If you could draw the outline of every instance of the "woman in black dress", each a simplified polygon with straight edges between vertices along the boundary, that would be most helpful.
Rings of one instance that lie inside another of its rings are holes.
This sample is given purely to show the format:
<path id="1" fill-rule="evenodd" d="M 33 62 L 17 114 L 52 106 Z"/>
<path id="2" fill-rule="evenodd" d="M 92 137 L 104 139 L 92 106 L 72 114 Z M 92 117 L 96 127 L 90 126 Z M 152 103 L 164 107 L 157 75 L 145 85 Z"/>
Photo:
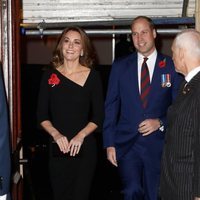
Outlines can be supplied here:
<path id="1" fill-rule="evenodd" d="M 94 133 L 94 131 L 102 125 L 103 115 L 103 96 L 101 80 L 98 72 L 91 68 L 93 64 L 93 50 L 88 37 L 82 29 L 78 27 L 70 27 L 64 30 L 58 42 L 52 61 L 54 68 L 46 71 L 43 76 L 41 83 L 38 102 L 38 119 L 40 124 L 50 136 L 50 157 L 49 161 L 50 177 L 52 187 L 55 200 L 88 200 L 92 181 L 95 170 L 97 158 L 97 148 Z"/>

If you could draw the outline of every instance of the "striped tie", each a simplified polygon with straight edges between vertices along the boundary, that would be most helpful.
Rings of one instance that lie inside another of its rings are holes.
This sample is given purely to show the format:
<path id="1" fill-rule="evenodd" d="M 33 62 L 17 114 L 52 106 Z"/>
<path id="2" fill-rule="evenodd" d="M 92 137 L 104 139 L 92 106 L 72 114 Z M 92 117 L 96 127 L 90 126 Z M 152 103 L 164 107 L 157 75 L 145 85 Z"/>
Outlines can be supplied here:
<path id="1" fill-rule="evenodd" d="M 148 58 L 146 57 L 144 57 L 144 60 L 142 64 L 141 73 L 141 97 L 142 103 L 144 108 L 146 108 L 148 97 L 148 96 L 150 89 L 150 79 L 148 67 L 146 62 Z"/>

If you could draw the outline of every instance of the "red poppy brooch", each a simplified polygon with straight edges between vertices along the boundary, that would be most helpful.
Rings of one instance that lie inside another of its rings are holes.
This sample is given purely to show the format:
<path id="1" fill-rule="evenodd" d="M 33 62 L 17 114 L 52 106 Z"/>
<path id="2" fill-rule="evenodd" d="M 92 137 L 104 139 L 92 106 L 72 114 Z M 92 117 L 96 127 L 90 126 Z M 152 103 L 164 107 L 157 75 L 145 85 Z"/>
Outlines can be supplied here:
<path id="1" fill-rule="evenodd" d="M 51 76 L 48 80 L 48 84 L 51 85 L 52 85 L 53 88 L 54 86 L 59 84 L 60 83 L 60 79 L 58 78 L 56 74 L 52 73 L 54 74 L 51 74 Z"/>
<path id="2" fill-rule="evenodd" d="M 160 68 L 164 68 L 166 65 L 166 58 L 165 58 L 159 62 L 159 66 Z"/>

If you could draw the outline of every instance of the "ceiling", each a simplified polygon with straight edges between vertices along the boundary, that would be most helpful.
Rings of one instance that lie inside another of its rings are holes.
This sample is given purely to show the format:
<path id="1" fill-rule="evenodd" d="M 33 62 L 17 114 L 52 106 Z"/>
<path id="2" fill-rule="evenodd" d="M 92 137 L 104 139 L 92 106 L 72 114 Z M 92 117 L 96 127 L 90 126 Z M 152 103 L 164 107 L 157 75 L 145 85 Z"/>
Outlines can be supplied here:
<path id="1" fill-rule="evenodd" d="M 109 23 L 115 22 L 119 23 L 133 18 L 139 15 L 145 15 L 154 18 L 169 18 L 194 17 L 195 9 L 195 0 L 133 0 L 41 0 L 22 0 L 22 25 L 28 24 L 32 25 L 44 22 L 48 24 L 77 23 L 90 23 L 96 24 L 104 22 Z"/>
<path id="2" fill-rule="evenodd" d="M 130 29 L 129 27 L 133 18 L 140 15 L 144 15 L 152 18 L 157 27 L 158 25 L 157 31 L 164 34 L 175 34 L 179 31 L 180 27 L 182 28 L 186 26 L 193 28 L 195 23 L 195 0 L 41 0 L 22 0 L 22 9 L 21 26 L 22 34 L 31 35 L 40 35 L 41 37 L 44 35 L 56 35 L 61 33 L 64 27 L 75 25 L 85 27 L 86 31 L 91 34 L 114 34 L 129 33 Z M 159 27 L 162 30 L 158 30 Z"/>

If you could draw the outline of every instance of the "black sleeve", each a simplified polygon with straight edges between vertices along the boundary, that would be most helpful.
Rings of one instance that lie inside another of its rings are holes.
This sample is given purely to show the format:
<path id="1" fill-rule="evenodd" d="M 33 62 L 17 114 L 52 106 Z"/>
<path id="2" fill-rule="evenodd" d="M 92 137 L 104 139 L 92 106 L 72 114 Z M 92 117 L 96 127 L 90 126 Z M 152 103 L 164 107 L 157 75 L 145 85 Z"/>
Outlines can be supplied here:
<path id="1" fill-rule="evenodd" d="M 102 128 L 103 121 L 104 115 L 104 101 L 103 94 L 102 81 L 98 72 L 96 71 L 93 72 L 92 83 L 92 96 L 91 94 L 92 112 L 91 121 L 97 125 L 98 126 L 98 130 L 99 132 Z"/>
<path id="2" fill-rule="evenodd" d="M 40 87 L 38 96 L 37 109 L 37 119 L 39 126 L 41 122 L 45 120 L 50 120 L 49 113 L 49 88 L 48 81 L 49 75 L 49 71 L 45 71 L 43 75 L 40 83 Z"/>

